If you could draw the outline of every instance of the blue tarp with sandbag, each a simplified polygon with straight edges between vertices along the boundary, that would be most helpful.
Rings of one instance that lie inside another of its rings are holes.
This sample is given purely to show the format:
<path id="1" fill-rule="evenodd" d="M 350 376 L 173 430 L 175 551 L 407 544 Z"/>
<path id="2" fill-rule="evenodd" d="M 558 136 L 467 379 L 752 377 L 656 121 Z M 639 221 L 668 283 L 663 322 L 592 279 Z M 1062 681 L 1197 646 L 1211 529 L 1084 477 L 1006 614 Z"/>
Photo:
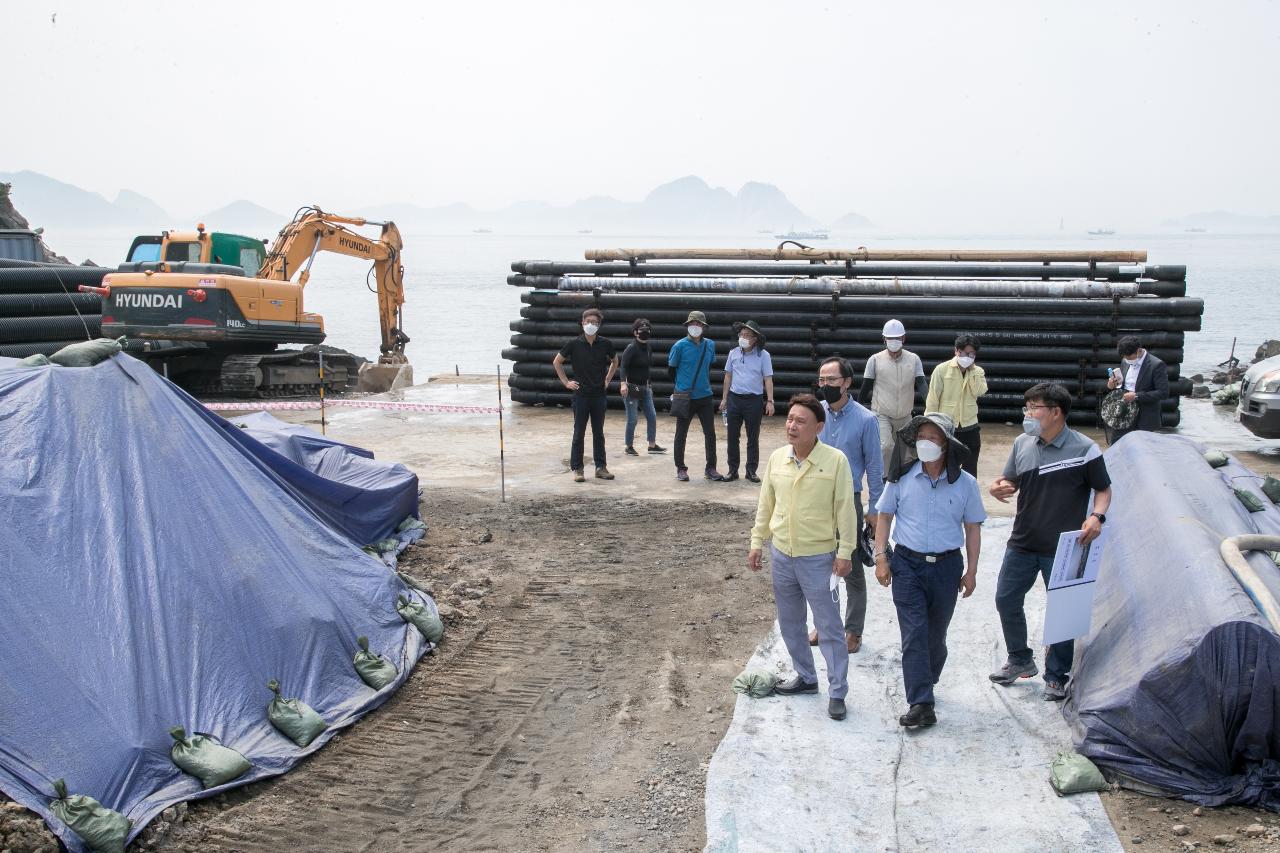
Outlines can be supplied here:
<path id="1" fill-rule="evenodd" d="M 352 504 L 352 484 L 326 478 L 213 415 L 142 363 L 121 354 L 91 367 L 28 366 L 0 358 L 0 513 L 7 522 L 0 567 L 0 791 L 42 815 L 71 851 L 88 848 L 51 810 L 56 780 L 133 820 L 132 836 L 168 805 L 281 773 L 390 696 L 429 646 L 420 633 L 397 613 L 397 597 L 418 601 L 432 614 L 435 604 L 359 547 L 402 521 L 405 495 L 417 491 L 416 479 L 401 478 L 347 530 L 327 520 Z M 223 745 L 246 758 L 250 769 L 229 783 L 209 788 L 174 764 L 173 755 L 204 742 Z M 274 678 L 282 696 L 299 700 L 319 714 L 328 727 L 304 748 L 285 736 L 267 719 Z M 378 691 L 367 685 L 353 664 L 360 638 L 395 671 L 393 679 Z M 175 727 L 188 733 L 175 747 Z"/>
<path id="2" fill-rule="evenodd" d="M 1262 492 L 1263 479 L 1232 459 L 1215 469 L 1205 459 L 1206 448 L 1184 437 L 1136 431 L 1122 438 L 1104 454 L 1114 486 L 1108 520 L 1112 536 L 1103 556 L 1095 592 L 1090 633 L 1077 647 L 1073 685 L 1064 710 L 1078 750 L 1124 786 L 1213 806 L 1235 803 L 1280 811 L 1280 628 L 1268 616 L 1280 595 L 1280 571 L 1265 550 L 1245 553 L 1247 578 L 1242 583 L 1220 553 L 1224 538 L 1255 534 L 1280 536 L 1280 510 Z"/>

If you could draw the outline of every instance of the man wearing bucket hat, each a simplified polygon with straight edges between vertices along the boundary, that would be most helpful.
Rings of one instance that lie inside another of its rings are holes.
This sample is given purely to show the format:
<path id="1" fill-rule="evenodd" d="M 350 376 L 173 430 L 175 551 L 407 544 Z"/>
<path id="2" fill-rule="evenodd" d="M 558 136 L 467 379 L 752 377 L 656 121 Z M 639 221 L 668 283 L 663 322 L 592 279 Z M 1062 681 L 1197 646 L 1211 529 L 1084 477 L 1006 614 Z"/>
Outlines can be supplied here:
<path id="1" fill-rule="evenodd" d="M 759 482 L 757 471 L 759 460 L 759 432 L 763 415 L 774 415 L 772 358 L 765 348 L 765 334 L 753 320 L 742 324 L 735 324 L 738 330 L 738 346 L 732 349 L 726 359 L 720 411 L 726 413 L 728 470 L 725 481 L 737 481 L 740 456 L 739 434 L 745 424 L 747 441 L 745 476 L 750 482 Z"/>
<path id="2" fill-rule="evenodd" d="M 878 512 L 875 543 L 876 579 L 884 586 L 890 586 L 900 628 L 902 664 L 908 711 L 899 718 L 901 726 L 927 728 L 936 722 L 933 687 L 938 682 L 947 658 L 947 630 L 960 592 L 967 598 L 974 592 L 981 537 L 980 527 L 987 518 L 976 479 L 962 468 L 969 452 L 955 437 L 955 422 L 946 414 L 929 412 L 911 419 L 898 433 L 888 483 L 876 506 Z M 891 530 L 895 548 L 888 548 Z"/>
<path id="3" fill-rule="evenodd" d="M 687 482 L 689 478 L 684 456 L 687 436 L 692 419 L 697 416 L 703 432 L 705 455 L 705 479 L 722 482 L 723 477 L 716 469 L 715 403 L 710 378 L 710 371 L 715 355 L 715 343 L 703 337 L 707 322 L 704 312 L 691 310 L 685 322 L 687 335 L 671 347 L 668 357 L 668 369 L 673 382 L 672 411 L 677 420 L 674 442 L 674 459 L 678 480 Z"/>
<path id="4" fill-rule="evenodd" d="M 882 331 L 885 349 L 871 356 L 866 362 L 863 381 L 859 394 L 859 402 L 876 413 L 880 431 L 880 444 L 884 469 L 888 471 L 897 432 L 905 427 L 911 416 L 918 396 L 922 399 L 927 396 L 928 388 L 921 360 L 917 355 L 904 349 L 906 329 L 898 319 L 891 319 L 884 324 Z"/>

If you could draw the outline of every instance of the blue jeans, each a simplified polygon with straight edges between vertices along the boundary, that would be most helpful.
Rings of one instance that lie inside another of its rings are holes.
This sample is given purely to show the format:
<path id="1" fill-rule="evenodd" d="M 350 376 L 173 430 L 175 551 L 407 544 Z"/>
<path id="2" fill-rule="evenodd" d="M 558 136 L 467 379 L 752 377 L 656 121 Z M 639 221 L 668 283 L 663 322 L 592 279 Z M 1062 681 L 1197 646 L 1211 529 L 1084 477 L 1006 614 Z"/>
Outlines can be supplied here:
<path id="1" fill-rule="evenodd" d="M 1009 661 L 1021 665 L 1032 663 L 1034 655 L 1028 644 L 1027 627 L 1023 600 L 1038 576 L 1042 577 L 1047 587 L 1054 560 L 1054 554 L 1042 555 L 1007 546 L 997 583 L 995 601 L 1002 627 Z M 1045 658 L 1045 681 L 1054 681 L 1065 686 L 1069 678 L 1074 652 L 1074 640 L 1051 644 Z"/>
<path id="2" fill-rule="evenodd" d="M 934 703 L 933 687 L 939 679 L 948 655 L 946 635 L 957 601 L 960 581 L 963 574 L 963 560 L 960 554 L 942 558 L 934 563 L 906 555 L 895 549 L 889 561 L 892 578 L 891 591 L 900 627 L 903 677 L 908 704 Z"/>
<path id="3" fill-rule="evenodd" d="M 632 447 L 635 429 L 638 419 L 638 412 L 642 402 L 647 425 L 647 432 L 648 444 L 652 447 L 656 442 L 656 411 L 653 401 L 652 387 L 647 384 L 643 386 L 631 385 L 625 401 L 626 418 L 625 431 L 625 447 Z"/>

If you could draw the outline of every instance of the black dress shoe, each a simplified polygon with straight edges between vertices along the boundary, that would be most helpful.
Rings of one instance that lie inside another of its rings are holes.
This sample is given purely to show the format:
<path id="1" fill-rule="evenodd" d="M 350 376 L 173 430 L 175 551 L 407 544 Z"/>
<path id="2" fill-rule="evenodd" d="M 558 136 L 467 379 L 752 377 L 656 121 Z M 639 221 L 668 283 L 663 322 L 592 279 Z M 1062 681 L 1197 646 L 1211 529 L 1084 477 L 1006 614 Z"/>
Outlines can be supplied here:
<path id="1" fill-rule="evenodd" d="M 774 688 L 774 692 L 781 695 L 786 695 L 809 694 L 818 692 L 818 684 L 815 682 L 811 683 L 803 681 L 799 676 L 797 676 L 787 681 L 778 683 Z"/>
<path id="2" fill-rule="evenodd" d="M 737 481 L 740 477 L 736 471 L 732 471 L 728 474 L 723 476 L 722 481 L 727 482 Z"/>
<path id="3" fill-rule="evenodd" d="M 833 698 L 829 700 L 828 709 L 828 716 L 835 720 L 843 720 L 846 716 L 846 707 L 843 699 Z"/>
<path id="4" fill-rule="evenodd" d="M 750 471 L 745 474 L 745 479 L 751 482 L 756 483 L 762 482 L 756 474 L 755 472 L 750 472 Z"/>
<path id="5" fill-rule="evenodd" d="M 926 728 L 936 724 L 936 718 L 932 704 L 926 703 L 911 704 L 908 712 L 899 718 L 900 725 L 910 728 L 917 727 Z"/>

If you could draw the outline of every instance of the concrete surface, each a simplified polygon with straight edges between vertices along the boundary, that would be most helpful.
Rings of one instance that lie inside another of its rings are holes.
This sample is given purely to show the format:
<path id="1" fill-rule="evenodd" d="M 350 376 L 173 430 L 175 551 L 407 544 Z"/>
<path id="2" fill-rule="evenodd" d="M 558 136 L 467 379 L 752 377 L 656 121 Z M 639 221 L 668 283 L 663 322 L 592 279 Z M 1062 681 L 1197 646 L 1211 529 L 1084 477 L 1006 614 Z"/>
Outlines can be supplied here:
<path id="1" fill-rule="evenodd" d="M 847 720 L 838 723 L 827 718 L 825 668 L 816 648 L 821 694 L 799 697 L 737 698 L 733 722 L 710 763 L 706 788 L 707 850 L 716 853 L 753 853 L 757 851 L 1120 851 L 1122 847 L 1096 793 L 1059 798 L 1048 782 L 1049 766 L 1057 752 L 1071 750 L 1071 739 L 1058 704 L 1043 701 L 1039 676 L 1004 689 L 989 682 L 986 675 L 1004 661 L 1004 649 L 993 601 L 995 581 L 1011 521 L 995 518 L 985 525 L 977 589 L 971 598 L 959 601 L 949 634 L 950 656 L 936 692 L 938 725 L 926 730 L 907 733 L 896 720 L 907 708 L 901 676 L 898 626 L 889 591 L 876 584 L 869 570 L 869 607 L 862 651 L 851 657 Z M 776 626 L 745 666 L 793 675 Z M 1043 615 L 1044 593 L 1039 585 L 1027 598 L 1030 635 L 1037 647 Z"/>

